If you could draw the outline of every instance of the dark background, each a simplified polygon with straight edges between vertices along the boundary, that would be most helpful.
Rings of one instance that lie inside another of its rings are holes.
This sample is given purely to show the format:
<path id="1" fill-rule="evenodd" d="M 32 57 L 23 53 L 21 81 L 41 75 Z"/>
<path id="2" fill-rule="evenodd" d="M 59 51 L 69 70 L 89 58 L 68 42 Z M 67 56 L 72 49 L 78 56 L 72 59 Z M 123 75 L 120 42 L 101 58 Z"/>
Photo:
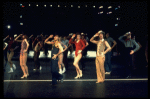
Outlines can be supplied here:
<path id="1" fill-rule="evenodd" d="M 118 44 L 117 46 L 121 46 L 123 44 L 118 41 L 118 37 L 124 34 L 129 31 L 131 31 L 136 38 L 136 41 L 140 42 L 144 49 L 145 47 L 145 42 L 147 41 L 148 37 L 147 32 L 148 34 L 148 30 L 147 13 L 148 15 L 147 6 L 147 1 L 140 1 L 142 2 L 137 1 L 125 2 L 126 1 L 116 2 L 109 2 L 105 1 L 107 2 L 3 2 L 2 6 L 3 10 L 3 18 L 2 16 L 3 24 L 3 38 L 7 36 L 8 34 L 10 35 L 19 34 L 23 32 L 30 36 L 31 34 L 36 35 L 43 33 L 44 35 L 48 35 L 53 34 L 56 32 L 62 36 L 66 35 L 66 36 L 70 33 L 83 32 L 88 34 L 89 39 L 99 30 L 101 29 L 107 33 L 108 32 L 109 32 L 111 37 L 112 37 L 116 40 Z M 90 50 L 95 50 L 95 48 L 90 42 L 89 49 Z M 9 30 L 7 29 L 6 25 L 11 25 L 11 29 Z M 106 13 L 110 11 L 112 11 L 111 15 L 106 14 Z M 97 13 L 101 11 L 105 12 L 103 14 L 99 14 Z M 114 9 L 119 6 L 121 8 L 116 10 Z M 100 6 L 104 6 L 103 7 L 102 9 L 97 8 Z M 109 6 L 113 6 L 112 7 L 111 9 L 106 8 Z M 116 20 L 117 17 L 120 17 L 120 20 Z M 24 4 L 22 5 L 26 7 L 21 7 L 20 4 Z M 21 27 L 20 22 L 24 23 Z M 119 23 L 117 27 L 114 24 Z M 36 4 L 40 5 L 37 8 Z M 60 7 L 58 8 L 57 4 L 58 5 L 59 3 Z M 80 9 L 79 10 L 78 5 L 80 5 Z M 45 4 L 48 6 L 44 7 L 44 5 Z M 71 8 L 70 5 L 74 5 Z M 93 8 L 93 5 L 95 5 L 95 8 Z M 20 15 L 22 15 L 22 18 L 20 18 Z M 52 4 L 52 7 L 49 6 Z M 28 5 L 31 4 L 31 6 Z M 87 5 L 87 7 L 84 6 Z"/>

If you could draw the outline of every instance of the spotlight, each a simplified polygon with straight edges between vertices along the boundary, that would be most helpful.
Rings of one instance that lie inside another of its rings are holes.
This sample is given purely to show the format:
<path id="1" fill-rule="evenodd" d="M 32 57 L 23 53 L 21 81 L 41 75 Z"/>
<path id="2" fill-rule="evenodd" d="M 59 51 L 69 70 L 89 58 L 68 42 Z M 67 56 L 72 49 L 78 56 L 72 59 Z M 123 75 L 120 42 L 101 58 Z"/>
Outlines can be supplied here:
<path id="1" fill-rule="evenodd" d="M 30 7 L 30 4 L 29 5 Z"/>
<path id="2" fill-rule="evenodd" d="M 11 27 L 10 25 L 7 25 L 7 26 L 8 31 Z"/>
<path id="3" fill-rule="evenodd" d="M 117 7 L 120 8 L 120 6 Z"/>
<path id="4" fill-rule="evenodd" d="M 92 7 L 95 8 L 95 6 Z"/>
<path id="5" fill-rule="evenodd" d="M 118 20 L 120 20 L 120 18 L 115 18 Z"/>
<path id="6" fill-rule="evenodd" d="M 43 6 L 46 7 L 46 5 Z"/>
<path id="7" fill-rule="evenodd" d="M 100 6 L 99 9 L 103 8 L 103 6 Z"/>
<path id="8" fill-rule="evenodd" d="M 102 11 L 99 13 L 102 14 L 104 12 Z"/>
<path id="9" fill-rule="evenodd" d="M 73 7 L 73 5 L 70 6 Z"/>
<path id="10" fill-rule="evenodd" d="M 115 24 L 115 26 L 118 26 L 118 24 Z"/>
<path id="11" fill-rule="evenodd" d="M 38 7 L 38 3 L 36 6 Z"/>
<path id="12" fill-rule="evenodd" d="M 52 5 L 49 6 L 52 7 Z"/>
<path id="13" fill-rule="evenodd" d="M 65 5 L 65 7 L 66 7 L 66 6 Z"/>
<path id="14" fill-rule="evenodd" d="M 20 15 L 20 18 L 22 18 L 22 15 Z"/>
<path id="15" fill-rule="evenodd" d="M 77 7 L 80 8 L 80 6 Z"/>
<path id="16" fill-rule="evenodd" d="M 20 25 L 23 25 L 23 23 L 20 23 Z"/>
<path id="17" fill-rule="evenodd" d="M 22 4 L 19 5 L 22 6 Z"/>
<path id="18" fill-rule="evenodd" d="M 116 11 L 118 8 L 115 8 Z"/>
<path id="19" fill-rule="evenodd" d="M 87 7 L 87 5 L 84 6 Z"/>
<path id="20" fill-rule="evenodd" d="M 108 9 L 112 8 L 112 6 L 109 6 Z"/>
<path id="21" fill-rule="evenodd" d="M 57 6 L 60 7 L 60 5 Z"/>
<path id="22" fill-rule="evenodd" d="M 110 10 L 109 14 L 113 13 L 111 12 Z"/>

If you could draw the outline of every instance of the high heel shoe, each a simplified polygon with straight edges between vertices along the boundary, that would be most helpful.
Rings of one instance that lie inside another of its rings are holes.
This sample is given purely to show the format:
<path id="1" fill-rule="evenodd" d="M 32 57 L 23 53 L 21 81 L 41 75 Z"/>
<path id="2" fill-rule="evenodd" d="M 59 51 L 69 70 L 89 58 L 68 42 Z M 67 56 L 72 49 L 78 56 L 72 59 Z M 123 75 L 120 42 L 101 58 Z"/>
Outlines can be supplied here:
<path id="1" fill-rule="evenodd" d="M 20 78 L 24 79 L 22 78 L 27 78 L 27 75 L 24 75 Z"/>
<path id="2" fill-rule="evenodd" d="M 78 76 L 82 77 L 83 76 L 82 71 L 81 69 L 80 71 L 80 75 Z"/>
<path id="3" fill-rule="evenodd" d="M 77 77 L 73 77 L 76 79 L 80 78 L 80 75 L 75 76 Z"/>

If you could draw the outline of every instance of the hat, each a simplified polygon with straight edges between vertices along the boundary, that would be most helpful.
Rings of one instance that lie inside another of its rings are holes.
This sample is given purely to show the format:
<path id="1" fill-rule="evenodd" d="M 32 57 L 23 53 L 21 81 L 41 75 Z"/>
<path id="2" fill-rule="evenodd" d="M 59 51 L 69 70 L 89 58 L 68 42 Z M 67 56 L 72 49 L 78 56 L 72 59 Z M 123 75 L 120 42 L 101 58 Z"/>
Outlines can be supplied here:
<path id="1" fill-rule="evenodd" d="M 81 35 L 82 36 L 86 35 L 82 32 Z"/>
<path id="2" fill-rule="evenodd" d="M 101 30 L 97 32 L 100 34 L 102 34 L 100 33 L 105 34 L 105 32 Z"/>

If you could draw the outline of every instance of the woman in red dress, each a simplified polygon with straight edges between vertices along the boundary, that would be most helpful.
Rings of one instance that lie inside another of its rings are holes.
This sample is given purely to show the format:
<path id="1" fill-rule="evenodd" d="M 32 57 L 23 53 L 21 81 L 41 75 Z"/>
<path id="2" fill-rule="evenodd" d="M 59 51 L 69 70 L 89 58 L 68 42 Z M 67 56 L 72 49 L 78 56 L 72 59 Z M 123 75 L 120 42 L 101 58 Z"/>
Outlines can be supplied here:
<path id="1" fill-rule="evenodd" d="M 70 44 L 75 44 L 76 50 L 75 51 L 75 55 L 73 65 L 74 65 L 76 69 L 77 75 L 75 78 L 75 79 L 78 78 L 82 77 L 82 71 L 80 69 L 78 64 L 79 62 L 82 57 L 82 51 L 85 47 L 85 44 L 81 38 L 81 35 L 79 34 L 73 34 L 70 40 L 69 41 Z M 76 38 L 73 42 L 73 39 L 76 35 Z"/>

